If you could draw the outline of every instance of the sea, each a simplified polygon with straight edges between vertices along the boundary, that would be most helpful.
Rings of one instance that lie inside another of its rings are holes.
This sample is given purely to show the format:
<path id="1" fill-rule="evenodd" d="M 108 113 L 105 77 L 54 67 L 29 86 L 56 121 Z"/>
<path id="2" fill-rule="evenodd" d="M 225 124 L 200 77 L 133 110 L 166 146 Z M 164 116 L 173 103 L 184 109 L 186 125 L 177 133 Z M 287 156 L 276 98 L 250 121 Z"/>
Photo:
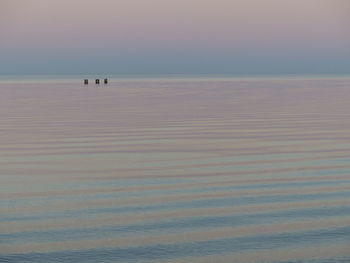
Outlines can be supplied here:
<path id="1" fill-rule="evenodd" d="M 0 76 L 0 263 L 113 263 L 350 263 L 350 76 L 220 76 L 216 75 L 109 76 Z M 95 85 L 95 77 L 109 77 L 109 84 Z M 84 85 L 83 78 L 89 78 L 89 85 Z"/>

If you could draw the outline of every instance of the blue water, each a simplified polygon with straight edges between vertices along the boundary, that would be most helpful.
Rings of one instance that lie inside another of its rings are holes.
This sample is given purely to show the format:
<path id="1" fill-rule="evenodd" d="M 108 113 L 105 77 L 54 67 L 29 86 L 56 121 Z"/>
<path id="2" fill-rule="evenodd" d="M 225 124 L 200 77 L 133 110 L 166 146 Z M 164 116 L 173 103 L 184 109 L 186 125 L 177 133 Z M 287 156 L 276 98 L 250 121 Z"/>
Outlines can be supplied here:
<path id="1" fill-rule="evenodd" d="M 82 80 L 85 76 L 1 76 L 0 81 L 0 257 L 0 262 L 99 262 L 196 263 L 200 262 L 277 263 L 350 263 L 350 121 L 350 78 L 333 76 L 293 76 L 281 77 L 179 76 L 112 76 L 108 85 L 83 85 Z"/>

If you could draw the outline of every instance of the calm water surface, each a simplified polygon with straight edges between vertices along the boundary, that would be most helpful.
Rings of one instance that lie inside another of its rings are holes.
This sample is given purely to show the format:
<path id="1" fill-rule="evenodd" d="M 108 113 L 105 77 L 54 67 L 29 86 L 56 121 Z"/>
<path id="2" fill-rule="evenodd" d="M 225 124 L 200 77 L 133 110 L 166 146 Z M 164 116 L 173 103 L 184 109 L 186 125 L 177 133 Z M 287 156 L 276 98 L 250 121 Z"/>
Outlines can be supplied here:
<path id="1" fill-rule="evenodd" d="M 183 78 L 113 79 L 108 86 L 82 85 L 81 79 L 34 79 L 0 80 L 0 262 L 26 262 L 31 263 L 69 262 L 222 263 L 230 262 L 239 263 L 350 263 L 350 78 L 311 78 Z"/>

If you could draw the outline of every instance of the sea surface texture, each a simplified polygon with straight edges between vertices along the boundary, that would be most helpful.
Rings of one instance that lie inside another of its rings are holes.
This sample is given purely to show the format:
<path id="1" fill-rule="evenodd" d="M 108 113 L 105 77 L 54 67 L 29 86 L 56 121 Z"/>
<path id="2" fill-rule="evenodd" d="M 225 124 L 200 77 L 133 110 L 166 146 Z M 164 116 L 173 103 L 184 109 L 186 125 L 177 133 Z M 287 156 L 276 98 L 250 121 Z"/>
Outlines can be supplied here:
<path id="1" fill-rule="evenodd" d="M 350 263 L 350 78 L 306 78 L 189 78 L 147 78 L 111 79 L 108 85 L 83 84 L 81 79 L 32 79 L 0 80 L 0 263 L 93 263 L 97 262 L 148 263 Z"/>

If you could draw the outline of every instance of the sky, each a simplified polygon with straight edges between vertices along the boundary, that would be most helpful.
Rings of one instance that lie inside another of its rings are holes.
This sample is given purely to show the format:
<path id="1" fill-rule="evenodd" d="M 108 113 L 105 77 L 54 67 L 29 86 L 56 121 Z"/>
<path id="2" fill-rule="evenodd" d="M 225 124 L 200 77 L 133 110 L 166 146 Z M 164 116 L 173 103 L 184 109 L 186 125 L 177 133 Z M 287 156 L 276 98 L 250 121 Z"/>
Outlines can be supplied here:
<path id="1" fill-rule="evenodd" d="M 93 74 L 97 73 L 120 74 L 345 74 L 350 73 L 350 1 L 346 0 L 0 0 L 0 74 Z"/>

